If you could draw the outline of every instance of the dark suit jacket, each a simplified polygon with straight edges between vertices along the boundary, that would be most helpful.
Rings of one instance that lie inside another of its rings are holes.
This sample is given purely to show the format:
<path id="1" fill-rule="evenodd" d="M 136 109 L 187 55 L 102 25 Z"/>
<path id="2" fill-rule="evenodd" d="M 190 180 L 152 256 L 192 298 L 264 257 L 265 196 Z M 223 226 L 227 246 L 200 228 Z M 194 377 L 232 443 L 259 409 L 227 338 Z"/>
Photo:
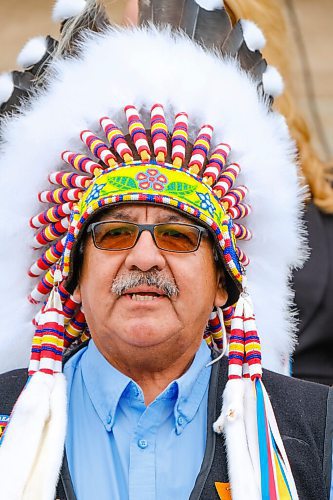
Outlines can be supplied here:
<path id="1" fill-rule="evenodd" d="M 270 396 L 281 434 L 294 476 L 300 500 L 324 500 L 328 498 L 330 485 L 332 452 L 333 424 L 333 390 L 325 386 L 290 378 L 265 370 L 263 380 Z M 219 500 L 214 482 L 229 482 L 228 475 L 224 439 L 212 431 L 212 424 L 220 413 L 222 396 L 227 379 L 227 361 L 224 359 L 213 366 L 209 389 L 206 450 L 200 472 L 189 500 Z M 15 370 L 15 371 L 0 375 L 0 414 L 9 415 L 17 398 L 25 383 L 27 375 L 26 370 Z M 66 459 L 64 459 L 56 498 L 62 500 L 76 500 Z M 89 467 L 82 473 L 89 473 Z"/>
<path id="2" fill-rule="evenodd" d="M 303 268 L 294 274 L 294 281 L 296 305 L 299 310 L 300 323 L 299 328 L 299 343 L 295 351 L 292 371 L 295 377 L 301 378 L 331 385 L 333 384 L 333 215 L 326 215 L 320 212 L 314 204 L 309 204 L 306 211 L 305 217 L 309 235 L 309 242 L 311 250 L 310 258 Z"/>

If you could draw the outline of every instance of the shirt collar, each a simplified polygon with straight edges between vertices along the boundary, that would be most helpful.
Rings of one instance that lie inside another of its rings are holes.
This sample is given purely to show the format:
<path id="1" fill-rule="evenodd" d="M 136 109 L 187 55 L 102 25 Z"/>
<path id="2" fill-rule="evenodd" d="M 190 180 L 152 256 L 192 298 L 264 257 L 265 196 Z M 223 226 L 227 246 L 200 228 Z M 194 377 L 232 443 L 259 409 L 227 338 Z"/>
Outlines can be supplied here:
<path id="1" fill-rule="evenodd" d="M 80 360 L 83 380 L 92 403 L 107 431 L 112 429 L 118 404 L 122 395 L 130 393 L 142 398 L 142 392 L 135 382 L 112 366 L 99 351 L 92 339 Z M 186 426 L 194 417 L 199 407 L 208 386 L 211 368 L 206 366 L 211 360 L 211 352 L 204 339 L 189 368 L 184 374 L 169 385 L 158 398 L 172 397 L 176 392 L 177 396 L 174 406 L 175 427 L 177 434 L 181 433 Z"/>

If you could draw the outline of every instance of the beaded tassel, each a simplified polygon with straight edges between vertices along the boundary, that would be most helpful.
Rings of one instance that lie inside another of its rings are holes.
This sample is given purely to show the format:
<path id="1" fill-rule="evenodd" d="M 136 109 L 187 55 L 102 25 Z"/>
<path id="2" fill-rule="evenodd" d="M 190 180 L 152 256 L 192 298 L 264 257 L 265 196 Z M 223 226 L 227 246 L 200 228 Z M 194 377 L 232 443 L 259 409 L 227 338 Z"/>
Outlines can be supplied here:
<path id="1" fill-rule="evenodd" d="M 86 324 L 85 318 L 84 314 L 80 308 L 67 324 L 65 330 L 64 338 L 64 342 L 65 348 L 72 344 L 73 341 L 80 337 L 85 328 Z"/>
<path id="2" fill-rule="evenodd" d="M 88 157 L 84 155 L 75 153 L 68 151 L 64 151 L 62 154 L 62 159 L 68 164 L 72 166 L 77 170 L 95 176 L 99 175 L 102 171 L 102 169 L 100 165 L 93 161 Z"/>
<path id="3" fill-rule="evenodd" d="M 64 319 L 61 299 L 57 285 L 62 278 L 60 270 L 56 269 L 53 278 L 54 285 L 48 300 L 46 304 L 43 308 L 40 315 L 35 335 L 33 339 L 31 357 L 28 371 L 30 376 L 39 371 L 49 374 L 62 373 L 62 357 L 64 341 Z"/>
<path id="4" fill-rule="evenodd" d="M 190 172 L 197 175 L 202 169 L 207 158 L 210 146 L 213 131 L 213 127 L 209 125 L 202 126 L 196 139 L 194 143 L 192 152 L 190 160 L 188 166 Z"/>
<path id="5" fill-rule="evenodd" d="M 215 183 L 224 167 L 226 163 L 226 161 L 231 149 L 228 144 L 221 143 L 215 148 L 205 169 L 203 175 L 203 182 L 210 186 Z"/>
<path id="6" fill-rule="evenodd" d="M 233 219 L 241 219 L 249 215 L 252 211 L 250 205 L 246 204 L 239 203 L 238 205 L 229 208 L 228 213 L 231 217 Z"/>
<path id="7" fill-rule="evenodd" d="M 238 164 L 234 163 L 228 165 L 222 173 L 215 185 L 214 184 L 213 189 L 218 198 L 222 198 L 232 188 L 235 183 L 235 181 L 238 176 L 240 172 L 240 168 Z"/>
<path id="8" fill-rule="evenodd" d="M 69 218 L 67 217 L 55 223 L 50 223 L 36 234 L 33 239 L 33 246 L 35 249 L 40 248 L 48 243 L 52 242 L 60 237 L 68 230 L 69 224 Z"/>
<path id="9" fill-rule="evenodd" d="M 237 378 L 237 379 L 241 379 L 243 374 L 243 367 L 245 356 L 245 349 L 244 345 L 245 341 L 244 327 L 243 306 L 243 299 L 241 295 L 235 307 L 235 309 L 231 324 L 231 329 L 229 343 L 229 361 L 228 376 L 229 380 Z"/>
<path id="10" fill-rule="evenodd" d="M 234 233 L 236 238 L 240 240 L 249 240 L 252 238 L 252 234 L 250 230 L 248 229 L 243 225 L 242 224 L 234 223 Z"/>
<path id="11" fill-rule="evenodd" d="M 118 154 L 122 159 L 125 163 L 133 162 L 133 157 L 132 152 L 126 141 L 125 137 L 119 128 L 115 124 L 112 120 L 106 117 L 104 117 L 99 121 L 109 142 L 112 148 L 117 151 Z"/>
<path id="12" fill-rule="evenodd" d="M 61 258 L 64 248 L 66 237 L 59 240 L 46 250 L 41 256 L 30 268 L 28 274 L 32 277 L 37 277 L 41 275 Z"/>
<path id="13" fill-rule="evenodd" d="M 175 121 L 171 141 L 172 148 L 172 152 L 171 156 L 174 167 L 180 168 L 182 167 L 186 156 L 186 147 L 188 139 L 188 115 L 184 112 L 176 114 Z"/>
<path id="14" fill-rule="evenodd" d="M 164 111 L 163 106 L 159 104 L 155 104 L 151 109 L 151 134 L 155 156 L 157 161 L 162 163 L 165 162 L 167 154 L 167 145 L 168 131 L 165 119 Z"/>
<path id="15" fill-rule="evenodd" d="M 249 259 L 243 251 L 238 247 L 236 247 L 236 251 L 240 262 L 243 266 L 245 266 L 249 265 L 250 260 Z"/>
<path id="16" fill-rule="evenodd" d="M 63 188 L 59 188 L 54 190 L 47 190 L 43 191 L 38 194 L 38 198 L 40 202 L 48 203 L 61 204 L 68 202 L 78 201 L 81 197 L 82 189 L 77 188 L 73 189 Z"/>
<path id="17" fill-rule="evenodd" d="M 57 205 L 46 210 L 31 218 L 30 221 L 30 226 L 35 229 L 38 229 L 46 224 L 56 222 L 62 219 L 70 214 L 73 206 L 73 202 L 67 202 L 61 205 Z"/>
<path id="18" fill-rule="evenodd" d="M 45 275 L 37 284 L 31 292 L 28 298 L 29 302 L 36 304 L 44 301 L 46 296 L 50 293 L 53 287 L 54 281 L 54 269 L 52 268 L 47 271 Z"/>
<path id="19" fill-rule="evenodd" d="M 216 346 L 219 350 L 223 350 L 223 330 L 217 310 L 215 310 L 211 313 L 209 321 L 209 330 L 211 334 L 213 340 Z"/>
<path id="20" fill-rule="evenodd" d="M 58 171 L 50 174 L 49 177 L 49 183 L 54 184 L 60 185 L 64 187 L 71 188 L 80 188 L 84 189 L 88 187 L 91 181 L 91 177 L 62 171 Z"/>
<path id="21" fill-rule="evenodd" d="M 113 154 L 109 149 L 106 144 L 90 131 L 85 129 L 80 135 L 82 141 L 90 150 L 95 157 L 100 159 L 106 166 L 110 168 L 114 167 L 117 163 L 116 158 Z"/>
<path id="22" fill-rule="evenodd" d="M 248 192 L 248 190 L 246 186 L 238 186 L 238 187 L 231 190 L 227 192 L 228 193 L 222 197 L 221 199 L 222 204 L 225 208 L 227 212 L 228 211 L 230 207 L 237 205 L 241 202 L 242 202 L 244 198 Z"/>
<path id="23" fill-rule="evenodd" d="M 146 132 L 142 122 L 138 114 L 136 107 L 132 105 L 124 107 L 128 125 L 129 132 L 133 142 L 142 161 L 147 162 L 149 161 L 151 156 L 151 152 L 148 144 Z"/>

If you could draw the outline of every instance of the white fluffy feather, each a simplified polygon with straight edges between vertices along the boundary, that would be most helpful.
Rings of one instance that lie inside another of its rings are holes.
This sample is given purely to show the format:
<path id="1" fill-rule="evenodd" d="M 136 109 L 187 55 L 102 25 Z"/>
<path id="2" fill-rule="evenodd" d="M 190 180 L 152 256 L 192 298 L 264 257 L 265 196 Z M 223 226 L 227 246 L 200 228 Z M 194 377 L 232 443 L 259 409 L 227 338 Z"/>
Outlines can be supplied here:
<path id="1" fill-rule="evenodd" d="M 0 75 L 0 105 L 1 105 L 9 99 L 14 89 L 14 85 L 12 75 L 9 73 L 4 73 Z"/>
<path id="2" fill-rule="evenodd" d="M 76 16 L 80 14 L 85 9 L 86 5 L 86 0 L 57 0 L 54 6 L 52 15 L 52 19 L 56 22 L 61 22 L 68 19 Z"/>
<path id="3" fill-rule="evenodd" d="M 266 43 L 266 40 L 264 35 L 260 28 L 252 21 L 248 20 L 240 20 L 243 32 L 244 39 L 248 47 L 251 51 L 262 50 Z"/>
<path id="4" fill-rule="evenodd" d="M 110 30 L 103 34 L 90 35 L 84 43 L 81 58 L 61 60 L 53 68 L 55 79 L 19 116 L 8 120 L 2 132 L 6 142 L 0 146 L 0 170 L 3 188 L 0 200 L 0 227 L 2 238 L 0 250 L 0 295 L 2 299 L 0 306 L 0 372 L 27 365 L 33 331 L 31 320 L 37 310 L 25 299 L 34 285 L 25 272 L 41 253 L 32 250 L 33 231 L 29 227 L 29 218 L 44 209 L 37 200 L 37 192 L 48 188 L 47 175 L 61 166 L 60 153 L 66 149 L 85 151 L 78 136 L 83 129 L 91 129 L 102 136 L 98 123 L 100 117 L 108 115 L 125 129 L 124 105 L 132 103 L 147 116 L 147 111 L 153 103 L 164 102 L 168 123 L 172 123 L 175 112 L 187 111 L 191 125 L 190 139 L 203 123 L 210 123 L 215 127 L 213 143 L 226 142 L 232 146 L 230 161 L 238 162 L 242 169 L 238 182 L 249 187 L 248 201 L 254 210 L 245 222 L 254 234 L 253 240 L 239 244 L 251 260 L 247 271 L 249 288 L 253 301 L 261 341 L 264 366 L 280 372 L 283 368 L 281 361 L 292 351 L 294 324 L 288 308 L 292 295 L 288 282 L 291 268 L 302 262 L 306 246 L 301 238 L 300 212 L 303 196 L 295 163 L 295 147 L 289 136 L 284 118 L 275 113 L 268 113 L 265 104 L 258 99 L 256 85 L 239 68 L 235 61 L 222 60 L 215 54 L 208 53 L 188 40 L 185 36 L 173 35 L 167 30 L 161 33 L 149 28 L 126 31 Z M 133 58 L 133 46 L 139 56 Z M 111 54 L 113 62 L 105 64 Z M 213 74 L 214 78 L 207 79 L 207 74 Z"/>
<path id="5" fill-rule="evenodd" d="M 208 11 L 210 11 L 222 9 L 223 5 L 223 0 L 195 0 L 198 5 L 202 8 Z"/>
<path id="6" fill-rule="evenodd" d="M 277 69 L 273 66 L 268 65 L 263 75 L 263 85 L 265 93 L 274 97 L 281 95 L 284 89 L 284 84 L 283 79 L 281 75 Z"/>
<path id="7" fill-rule="evenodd" d="M 17 58 L 17 64 L 23 68 L 26 68 L 35 64 L 41 60 L 45 53 L 47 49 L 47 44 L 45 36 L 40 36 L 31 39 L 26 43 L 20 52 Z"/>

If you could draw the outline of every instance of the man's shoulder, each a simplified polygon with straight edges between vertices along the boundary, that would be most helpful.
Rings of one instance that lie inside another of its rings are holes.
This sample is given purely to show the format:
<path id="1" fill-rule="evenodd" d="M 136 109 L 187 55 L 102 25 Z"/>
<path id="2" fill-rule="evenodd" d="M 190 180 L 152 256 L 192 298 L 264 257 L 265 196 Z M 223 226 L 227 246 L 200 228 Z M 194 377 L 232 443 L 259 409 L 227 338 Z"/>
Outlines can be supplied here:
<path id="1" fill-rule="evenodd" d="M 307 440 L 306 436 L 312 435 L 323 444 L 328 431 L 329 422 L 333 417 L 333 390 L 328 386 L 281 375 L 264 369 L 263 381 L 270 398 L 280 429 L 281 433 L 297 439 Z"/>
<path id="2" fill-rule="evenodd" d="M 26 383 L 28 375 L 27 369 L 17 369 L 12 371 L 0 374 L 0 413 L 5 415 L 9 415 L 14 405 Z"/>
<path id="3" fill-rule="evenodd" d="M 332 389 L 329 386 L 317 383 L 286 376 L 269 370 L 263 370 L 263 381 L 268 391 L 269 391 L 269 387 L 273 391 L 275 395 L 279 395 L 284 399 L 290 401 L 296 398 L 300 403 L 303 401 L 311 404 L 309 400 L 310 398 L 314 403 L 323 400 L 327 400 L 329 394 Z"/>

